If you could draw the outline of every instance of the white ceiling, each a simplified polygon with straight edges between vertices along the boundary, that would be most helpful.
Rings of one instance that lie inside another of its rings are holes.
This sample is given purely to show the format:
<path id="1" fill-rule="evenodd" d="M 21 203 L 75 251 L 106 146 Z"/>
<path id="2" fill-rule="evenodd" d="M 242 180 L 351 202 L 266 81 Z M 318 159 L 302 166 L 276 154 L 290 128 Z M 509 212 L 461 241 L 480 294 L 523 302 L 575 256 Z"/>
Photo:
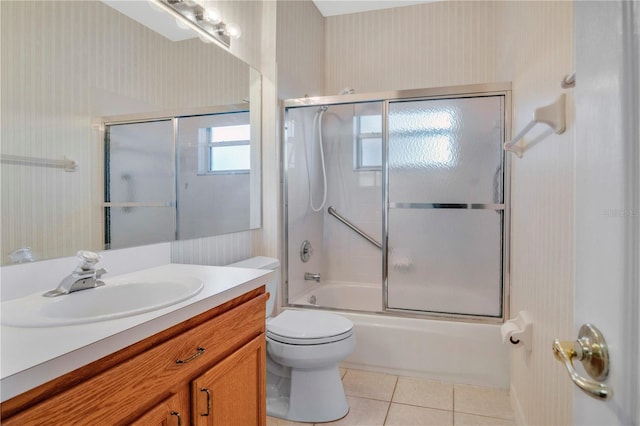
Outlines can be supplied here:
<path id="1" fill-rule="evenodd" d="M 331 16 L 354 13 L 376 10 L 393 8 L 431 2 L 439 0 L 353 0 L 313 0 L 316 6 L 323 16 Z"/>

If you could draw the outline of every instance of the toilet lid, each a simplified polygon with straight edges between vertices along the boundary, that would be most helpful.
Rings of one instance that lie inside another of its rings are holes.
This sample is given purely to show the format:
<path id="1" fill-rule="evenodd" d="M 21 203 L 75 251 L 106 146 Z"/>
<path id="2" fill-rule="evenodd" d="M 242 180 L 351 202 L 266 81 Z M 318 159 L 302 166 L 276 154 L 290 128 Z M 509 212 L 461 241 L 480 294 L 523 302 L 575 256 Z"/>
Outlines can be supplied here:
<path id="1" fill-rule="evenodd" d="M 290 339 L 299 340 L 315 340 L 344 335 L 352 331 L 353 327 L 353 323 L 349 320 L 341 316 L 325 312 L 314 311 L 286 310 L 279 315 L 267 322 L 267 334 L 273 337 L 278 336 Z"/>

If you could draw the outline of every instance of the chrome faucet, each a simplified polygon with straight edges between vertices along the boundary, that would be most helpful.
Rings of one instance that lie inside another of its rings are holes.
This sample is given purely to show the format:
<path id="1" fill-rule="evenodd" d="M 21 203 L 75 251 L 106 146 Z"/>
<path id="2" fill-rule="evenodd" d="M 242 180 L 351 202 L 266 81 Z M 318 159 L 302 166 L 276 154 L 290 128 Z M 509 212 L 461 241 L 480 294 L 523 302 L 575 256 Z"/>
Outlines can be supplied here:
<path id="1" fill-rule="evenodd" d="M 56 289 L 50 290 L 42 295 L 46 297 L 53 297 L 78 291 L 98 287 L 104 285 L 104 282 L 100 280 L 101 276 L 107 272 L 104 268 L 95 269 L 95 266 L 98 262 L 101 256 L 93 252 L 81 250 L 77 252 L 76 256 L 80 259 L 80 262 L 73 272 L 62 280 Z"/>
<path id="2" fill-rule="evenodd" d="M 313 273 L 305 272 L 304 276 L 304 280 L 311 280 L 315 281 L 319 283 L 321 278 L 321 275 L 318 273 Z"/>

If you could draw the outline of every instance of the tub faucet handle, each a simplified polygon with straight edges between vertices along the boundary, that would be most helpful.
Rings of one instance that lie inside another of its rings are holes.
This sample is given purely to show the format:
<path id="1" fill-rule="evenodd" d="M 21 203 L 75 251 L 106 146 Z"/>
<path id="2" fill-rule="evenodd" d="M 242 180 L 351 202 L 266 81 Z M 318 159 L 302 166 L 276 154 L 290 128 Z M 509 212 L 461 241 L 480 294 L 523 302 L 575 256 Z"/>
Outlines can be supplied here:
<path id="1" fill-rule="evenodd" d="M 305 272 L 304 277 L 305 280 L 310 281 L 312 280 L 318 282 L 319 284 L 321 277 L 319 273 L 313 273 Z"/>

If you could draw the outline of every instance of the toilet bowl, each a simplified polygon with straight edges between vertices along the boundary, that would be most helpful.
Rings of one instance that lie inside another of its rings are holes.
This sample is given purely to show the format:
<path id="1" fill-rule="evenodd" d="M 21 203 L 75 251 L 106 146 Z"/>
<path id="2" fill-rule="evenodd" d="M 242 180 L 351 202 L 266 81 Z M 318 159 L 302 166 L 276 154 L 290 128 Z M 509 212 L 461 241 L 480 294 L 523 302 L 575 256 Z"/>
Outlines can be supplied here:
<path id="1" fill-rule="evenodd" d="M 266 257 L 255 257 L 227 266 L 260 269 L 268 269 L 276 271 L 276 278 L 267 284 L 267 289 L 271 294 L 267 307 L 266 335 L 267 351 L 267 415 L 299 422 L 326 422 L 336 420 L 345 416 L 349 409 L 344 392 L 338 366 L 340 362 L 352 352 L 355 346 L 355 338 L 352 321 L 338 315 L 324 312 L 301 310 L 286 310 L 275 317 L 271 317 L 279 284 L 279 260 Z"/>

